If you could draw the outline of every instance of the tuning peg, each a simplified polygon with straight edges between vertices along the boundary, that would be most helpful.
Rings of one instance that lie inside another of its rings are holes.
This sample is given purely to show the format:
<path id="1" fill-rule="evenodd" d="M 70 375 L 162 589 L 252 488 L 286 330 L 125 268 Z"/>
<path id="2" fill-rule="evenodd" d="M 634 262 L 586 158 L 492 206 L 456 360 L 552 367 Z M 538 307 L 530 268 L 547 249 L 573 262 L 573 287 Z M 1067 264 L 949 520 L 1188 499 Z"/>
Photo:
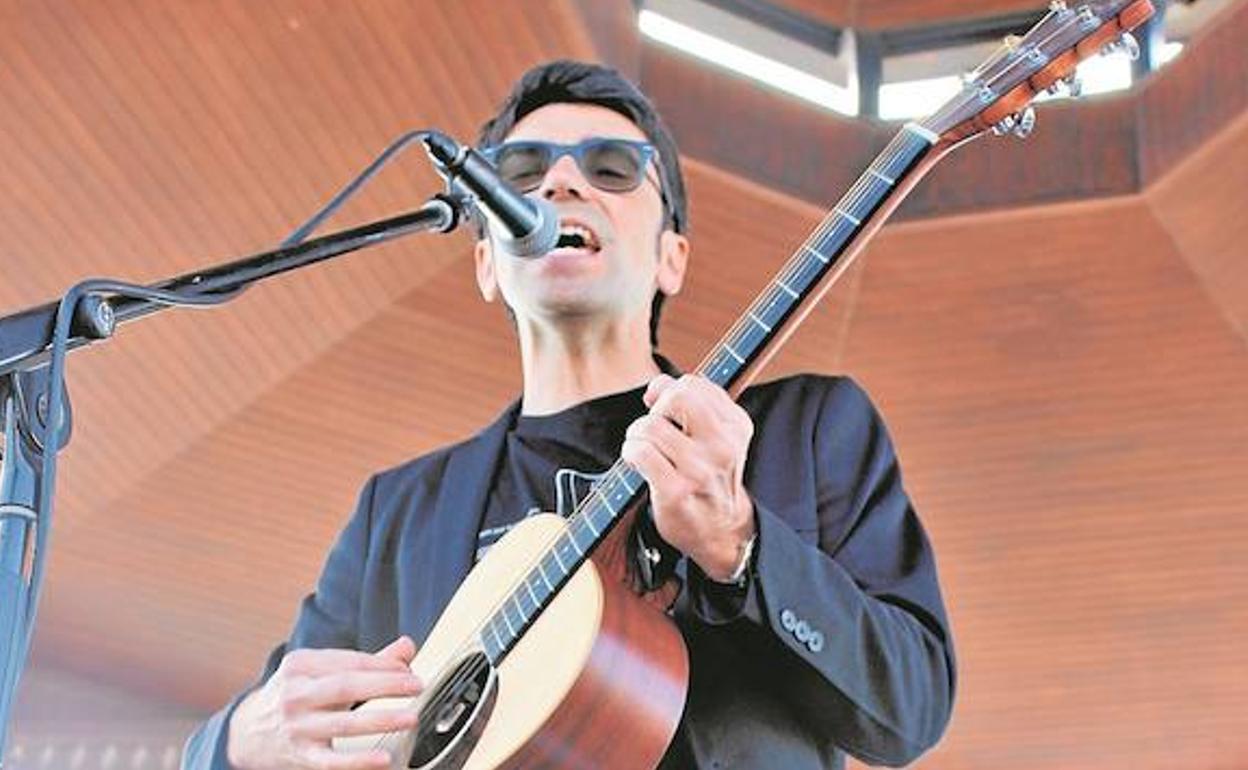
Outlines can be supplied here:
<path id="1" fill-rule="evenodd" d="M 1063 0 L 1052 0 L 1048 6 L 1051 11 L 1059 13 L 1068 10 L 1066 2 Z"/>
<path id="2" fill-rule="evenodd" d="M 1066 91 L 1068 97 L 1073 98 L 1077 98 L 1081 95 L 1083 86 L 1082 80 L 1077 73 L 1073 72 L 1071 74 L 1059 81 Z"/>
<path id="3" fill-rule="evenodd" d="M 1029 105 L 1021 112 L 1017 115 L 1016 122 L 1012 130 L 1015 136 L 1020 139 L 1026 139 L 1032 132 L 1034 128 L 1036 120 L 1036 114 L 1034 108 Z"/>
<path id="4" fill-rule="evenodd" d="M 991 131 L 996 136 L 1003 136 L 1007 134 L 1012 134 L 1018 138 L 1025 139 L 1030 135 L 1035 126 L 1036 118 L 1034 109 L 1030 105 L 1020 112 L 1007 115 L 992 127 Z"/>
<path id="5" fill-rule="evenodd" d="M 1120 37 L 1108 43 L 1102 48 L 1101 53 L 1106 54 L 1122 53 L 1129 59 L 1133 61 L 1139 58 L 1140 52 L 1140 48 L 1138 43 L 1134 36 L 1129 32 L 1124 32 Z"/>
<path id="6" fill-rule="evenodd" d="M 1045 89 L 1045 93 L 1051 96 L 1058 97 L 1063 97 L 1076 98 L 1080 95 L 1082 86 L 1081 81 L 1076 74 L 1072 73 L 1064 78 L 1056 80 Z"/>
<path id="7" fill-rule="evenodd" d="M 1139 44 L 1134 35 L 1129 32 L 1124 32 L 1119 39 L 1121 50 L 1124 51 L 1129 60 L 1133 61 L 1138 60 L 1141 52 Z"/>

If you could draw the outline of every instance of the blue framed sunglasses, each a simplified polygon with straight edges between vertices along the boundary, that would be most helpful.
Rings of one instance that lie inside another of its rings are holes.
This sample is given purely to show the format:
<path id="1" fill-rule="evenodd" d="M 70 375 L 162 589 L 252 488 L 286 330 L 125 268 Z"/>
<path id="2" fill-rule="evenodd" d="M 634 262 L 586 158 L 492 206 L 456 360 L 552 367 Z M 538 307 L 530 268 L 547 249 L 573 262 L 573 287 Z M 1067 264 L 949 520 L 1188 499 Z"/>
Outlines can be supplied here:
<path id="1" fill-rule="evenodd" d="M 538 188 L 550 168 L 564 155 L 572 156 L 585 179 L 596 188 L 613 193 L 634 191 L 642 182 L 647 168 L 655 153 L 653 145 L 643 141 L 602 137 L 587 139 L 572 145 L 532 140 L 519 140 L 481 149 L 482 155 L 496 167 L 501 178 L 521 192 L 526 193 Z"/>

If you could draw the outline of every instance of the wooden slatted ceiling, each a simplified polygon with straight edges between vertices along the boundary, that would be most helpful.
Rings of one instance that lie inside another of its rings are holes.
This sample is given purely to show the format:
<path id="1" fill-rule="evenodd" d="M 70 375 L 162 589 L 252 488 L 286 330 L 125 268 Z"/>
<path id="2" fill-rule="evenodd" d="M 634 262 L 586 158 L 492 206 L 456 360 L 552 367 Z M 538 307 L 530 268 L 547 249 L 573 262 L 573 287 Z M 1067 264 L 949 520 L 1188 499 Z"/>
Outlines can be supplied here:
<path id="1" fill-rule="evenodd" d="M 1242 216 L 1225 217 L 1225 212 L 1248 212 L 1248 147 L 1243 139 L 1248 135 L 1248 113 L 1244 113 L 1235 125 L 1190 158 L 1180 170 L 1164 179 L 1148 191 L 1147 198 L 1167 235 L 1174 241 L 1207 292 L 1233 327 L 1248 342 L 1248 276 L 1243 269 L 1245 229 Z"/>
<path id="2" fill-rule="evenodd" d="M 889 29 L 914 26 L 922 26 L 971 18 L 981 18 L 1033 10 L 1042 10 L 1047 4 L 1033 0 L 987 0 L 971 3 L 954 0 L 778 0 L 776 4 L 832 26 L 852 26 L 874 29 Z"/>
<path id="3" fill-rule="evenodd" d="M 271 246 L 400 132 L 429 121 L 429 104 L 462 108 L 438 111 L 448 129 L 467 136 L 512 79 L 532 60 L 585 53 L 562 41 L 576 39 L 554 20 L 515 45 L 514 58 L 498 57 L 471 77 L 427 70 L 460 46 L 449 30 L 463 28 L 483 4 L 427 9 L 378 4 L 366 11 L 350 4 L 181 4 L 167 13 L 162 4 L 133 5 L 127 13 L 84 1 L 16 15 L 17 32 L 4 47 L 3 102 L 15 116 L 0 127 L 16 152 L 5 153 L 15 184 L 0 212 L 7 263 L 0 301 L 10 307 L 40 301 L 83 275 L 109 274 L 149 280 Z M 445 262 L 449 255 L 429 242 L 411 241 L 283 280 L 288 288 L 280 297 L 244 298 L 235 311 L 206 326 L 185 312 L 124 330 L 107 356 L 124 367 L 100 372 L 104 388 L 74 396 L 80 408 L 107 417 L 77 426 L 79 441 L 111 447 L 114 460 L 83 470 L 92 501 L 112 499 L 156 467 L 174 443 L 189 443 Z M 435 189 L 424 165 L 414 159 L 389 170 L 335 221 L 359 221 L 413 206 L 416 191 Z M 482 22 L 499 35 L 524 14 L 513 5 Z M 430 39 L 449 50 L 424 49 L 428 61 L 416 61 L 409 41 Z M 145 343 L 167 351 L 157 367 L 144 371 Z M 120 403 L 111 394 L 122 388 L 144 397 Z M 380 76 L 385 88 L 363 85 L 351 100 L 356 83 Z M 348 101 L 357 105 L 349 119 L 332 108 Z M 75 367 L 74 378 L 97 377 L 95 370 Z"/>
<path id="4" fill-rule="evenodd" d="M 1243 342 L 1216 311 L 1145 205 L 1129 201 L 893 229 L 873 251 L 854 318 L 846 365 L 869 383 L 907 383 L 885 397 L 913 489 L 937 538 L 963 664 L 960 703 L 950 739 L 930 760 L 935 767 L 1123 767 L 1210 766 L 1223 753 L 1188 740 L 1195 724 L 1213 735 L 1230 735 L 1243 712 L 1248 661 L 1237 639 L 1247 621 L 1244 571 L 1226 537 L 1243 530 L 1242 511 L 1248 500 L 1242 473 L 1248 429 Z M 1112 243 L 1095 236 L 1103 226 L 1119 234 Z"/>
<path id="5" fill-rule="evenodd" d="M 1248 131 L 1241 120 L 1143 196 L 891 226 L 782 353 L 771 371 L 852 371 L 883 406 L 901 451 L 909 485 L 936 542 L 963 666 L 958 708 L 948 737 L 921 767 L 1004 768 L 1232 767 L 1248 753 L 1234 718 L 1248 710 L 1248 658 L 1237 643 L 1248 627 L 1248 579 L 1235 545 L 1245 540 L 1245 340 L 1237 244 L 1248 238 L 1241 191 Z M 479 428 L 514 395 L 519 376 L 510 329 L 499 308 L 482 305 L 472 284 L 467 240 L 411 239 L 274 282 L 210 315 L 180 311 L 123 329 L 115 343 L 74 355 L 71 376 L 78 431 L 64 462 L 49 585 L 36 644 L 37 665 L 71 669 L 174 703 L 213 708 L 251 677 L 288 624 L 367 473 Z M 152 279 L 271 245 L 401 130 L 432 122 L 465 136 L 530 62 L 557 55 L 586 55 L 576 17 L 561 4 L 263 3 L 160 5 L 152 1 L 123 8 L 83 2 L 1 8 L 0 101 L 0 136 L 16 151 L 0 155 L 0 307 L 38 303 L 88 273 Z M 668 307 L 663 348 L 688 368 L 823 214 L 821 209 L 690 161 L 695 247 L 691 285 Z M 337 220 L 340 225 L 406 209 L 432 183 L 418 161 L 393 167 Z M 468 52 L 452 32 L 474 26 L 499 45 Z"/>

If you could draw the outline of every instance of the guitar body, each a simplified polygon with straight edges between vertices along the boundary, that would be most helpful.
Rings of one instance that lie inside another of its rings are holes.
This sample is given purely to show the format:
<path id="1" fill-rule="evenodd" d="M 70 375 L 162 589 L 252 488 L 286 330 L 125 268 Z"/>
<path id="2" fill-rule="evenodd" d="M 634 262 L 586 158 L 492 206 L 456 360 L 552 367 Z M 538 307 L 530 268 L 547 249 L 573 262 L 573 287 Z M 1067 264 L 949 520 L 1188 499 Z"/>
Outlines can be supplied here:
<path id="1" fill-rule="evenodd" d="M 428 686 L 419 698 L 374 699 L 360 708 L 415 708 L 421 711 L 422 730 L 427 733 L 440 724 L 442 736 L 368 736 L 334 741 L 338 751 L 360 751 L 383 745 L 393 753 L 393 770 L 408 767 L 415 748 L 419 768 L 482 770 L 493 768 L 647 768 L 656 766 L 670 742 L 683 713 L 688 677 L 687 653 L 676 625 L 640 598 L 622 580 L 590 558 L 578 569 L 494 671 L 488 669 L 478 636 L 484 623 L 567 524 L 559 515 L 543 514 L 524 520 L 495 545 L 467 577 L 424 642 L 411 668 Z M 478 671 L 480 686 L 470 703 L 455 711 L 437 703 L 448 679 L 463 680 L 466 666 Z M 421 751 L 420 742 L 434 747 Z"/>

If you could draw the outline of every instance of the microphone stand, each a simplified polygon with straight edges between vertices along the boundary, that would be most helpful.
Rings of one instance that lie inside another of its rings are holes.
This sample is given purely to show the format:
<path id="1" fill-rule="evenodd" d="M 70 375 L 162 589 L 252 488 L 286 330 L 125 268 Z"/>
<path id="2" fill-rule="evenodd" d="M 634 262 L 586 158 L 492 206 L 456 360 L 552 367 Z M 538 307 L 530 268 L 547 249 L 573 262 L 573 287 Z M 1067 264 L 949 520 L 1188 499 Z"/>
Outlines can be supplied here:
<path id="1" fill-rule="evenodd" d="M 456 193 L 453 175 L 434 159 L 452 192 L 435 195 L 418 210 L 299 243 L 311 229 L 408 140 L 424 137 L 427 132 L 413 132 L 394 144 L 320 213 L 288 238 L 280 248 L 143 287 L 110 281 L 85 281 L 72 288 L 63 299 L 0 317 L 0 416 L 3 420 L 4 453 L 0 463 L 0 765 L 3 769 L 11 706 L 28 652 L 50 529 L 56 453 L 65 447 L 71 434 L 71 415 L 63 378 L 64 355 L 69 351 L 111 336 L 117 324 L 137 320 L 173 305 L 214 305 L 230 300 L 257 281 L 422 230 L 447 233 L 458 227 L 471 196 Z"/>

